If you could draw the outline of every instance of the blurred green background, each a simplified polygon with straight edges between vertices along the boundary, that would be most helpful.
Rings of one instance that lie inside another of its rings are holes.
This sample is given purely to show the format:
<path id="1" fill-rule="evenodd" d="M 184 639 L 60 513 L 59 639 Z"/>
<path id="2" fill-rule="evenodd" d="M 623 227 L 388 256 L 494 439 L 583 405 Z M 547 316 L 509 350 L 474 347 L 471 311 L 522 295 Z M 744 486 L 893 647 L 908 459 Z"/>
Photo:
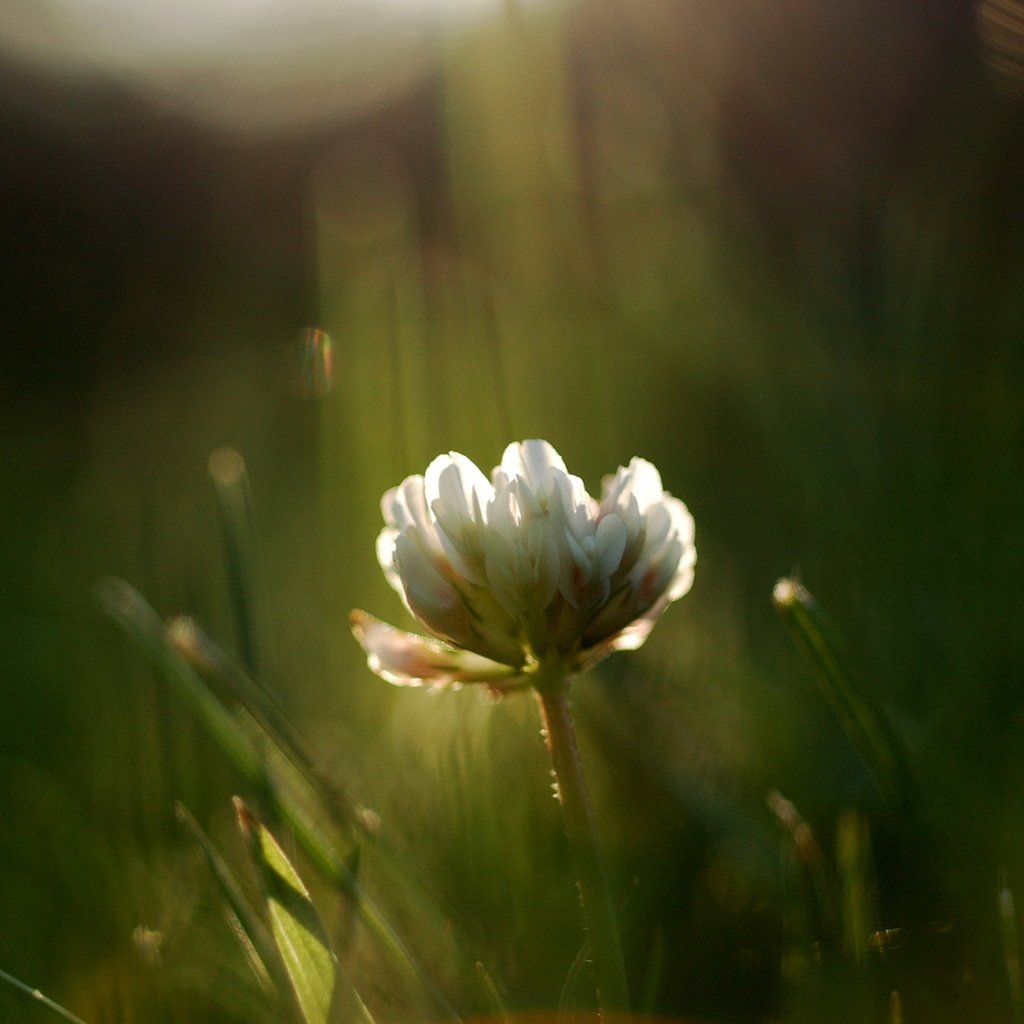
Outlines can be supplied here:
<path id="1" fill-rule="evenodd" d="M 651 459 L 697 519 L 698 581 L 637 656 L 617 656 L 575 688 L 578 723 L 622 916 L 632 990 L 651 1012 L 710 1021 L 1021 1021 L 1015 897 L 1024 902 L 1024 487 L 1024 115 L 1024 14 L 1017 1 L 606 0 L 448 8 L 186 5 L 181 26 L 161 6 L 70 3 L 10 6 L 0 17 L 0 510 L 0 966 L 92 1022 L 272 1021 L 218 908 L 218 895 L 173 816 L 180 799 L 233 855 L 230 797 L 245 786 L 149 663 L 96 608 L 94 582 L 114 574 L 137 586 L 161 615 L 189 613 L 229 647 L 238 647 L 208 456 L 228 445 L 245 457 L 256 509 L 258 638 L 265 672 L 330 776 L 369 809 L 514 1008 L 553 1008 L 579 985 L 580 920 L 532 702 L 394 690 L 370 675 L 346 625 L 352 606 L 407 625 L 373 558 L 380 494 L 444 450 L 460 450 L 489 470 L 511 439 L 546 437 L 591 487 L 636 453 Z M 884 707 L 907 746 L 919 795 L 913 823 L 888 812 L 769 603 L 774 581 L 796 573 L 832 613 L 868 696 Z M 464 1015 L 487 1009 L 478 985 L 452 969 L 435 922 L 375 874 L 371 855 L 365 873 Z M 369 945 L 356 936 L 341 958 L 383 1021 L 418 1020 Z M 773 791 L 791 801 L 817 840 L 799 845 L 768 804 Z M 0 1020 L 50 1019 L 0 987 Z M 332 337 L 330 368 L 308 342 L 314 326 Z M 852 948 L 853 918 L 873 944 Z"/>

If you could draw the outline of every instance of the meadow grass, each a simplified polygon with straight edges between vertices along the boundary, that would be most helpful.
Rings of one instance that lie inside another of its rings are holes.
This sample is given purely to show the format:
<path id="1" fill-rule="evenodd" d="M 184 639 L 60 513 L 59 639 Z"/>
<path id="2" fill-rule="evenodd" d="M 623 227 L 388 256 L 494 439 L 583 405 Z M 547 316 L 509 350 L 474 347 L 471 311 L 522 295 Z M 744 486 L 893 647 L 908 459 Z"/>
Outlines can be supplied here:
<path id="1" fill-rule="evenodd" d="M 519 9 L 441 43 L 420 133 L 405 141 L 358 132 L 307 161 L 308 273 L 316 277 L 317 349 L 274 297 L 232 314 L 234 273 L 256 289 L 261 279 L 242 245 L 220 264 L 210 226 L 209 279 L 182 286 L 195 301 L 162 328 L 180 347 L 124 372 L 112 361 L 92 380 L 11 401 L 5 414 L 4 560 L 6 713 L 0 722 L 0 1020 L 172 1023 L 590 1021 L 596 984 L 534 702 L 399 691 L 372 677 L 346 626 L 352 606 L 393 617 L 400 610 L 373 557 L 382 492 L 448 449 L 490 466 L 513 438 L 548 437 L 589 485 L 636 453 L 650 458 L 695 515 L 700 558 L 694 592 L 666 615 L 642 653 L 614 656 L 571 691 L 637 1021 L 983 1024 L 1024 1020 L 1018 908 L 1024 876 L 1021 717 L 1024 401 L 1019 108 L 992 90 L 971 42 L 944 50 L 919 83 L 905 131 L 872 120 L 867 106 L 832 124 L 796 84 L 840 50 L 756 38 L 737 1 L 710 13 L 592 3 L 570 11 Z M 118 306 L 119 330 L 153 315 L 141 285 Z M 808 122 L 792 141 L 762 105 Z M 762 91 L 737 72 L 758 68 Z"/>

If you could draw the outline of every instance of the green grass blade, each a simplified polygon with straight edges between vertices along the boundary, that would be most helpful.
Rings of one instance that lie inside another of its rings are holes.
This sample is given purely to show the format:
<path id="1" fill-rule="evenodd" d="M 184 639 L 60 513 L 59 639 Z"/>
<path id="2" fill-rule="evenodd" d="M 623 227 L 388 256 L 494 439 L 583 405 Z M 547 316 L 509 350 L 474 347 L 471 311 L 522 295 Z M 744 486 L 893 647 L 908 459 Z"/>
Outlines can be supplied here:
<path id="1" fill-rule="evenodd" d="M 904 1018 L 902 1006 L 902 999 L 898 990 L 894 990 L 890 993 L 889 1012 L 889 1024 L 904 1024 Z"/>
<path id="2" fill-rule="evenodd" d="M 247 470 L 242 456 L 233 448 L 219 448 L 210 455 L 208 469 L 214 484 L 222 527 L 229 597 L 235 622 L 242 661 L 260 679 L 264 674 L 266 660 L 259 638 L 264 635 L 263 616 L 260 609 L 257 547 L 255 539 L 255 514 Z"/>
<path id="3" fill-rule="evenodd" d="M 490 1008 L 496 1019 L 505 1024 L 511 1024 L 512 1018 L 507 1004 L 494 980 L 482 962 L 476 960 L 475 967 L 480 983 Z"/>
<path id="4" fill-rule="evenodd" d="M 239 944 L 246 962 L 252 971 L 260 988 L 267 997 L 275 999 L 279 996 L 280 988 L 276 986 L 266 963 L 257 950 L 249 933 L 236 914 L 229 906 L 225 905 L 223 909 L 224 915 L 229 928 Z"/>
<path id="5" fill-rule="evenodd" d="M 170 641 L 192 666 L 217 677 L 253 718 L 298 777 L 297 782 L 311 798 L 315 816 L 300 811 L 295 803 L 282 810 L 282 817 L 297 833 L 305 851 L 339 890 L 353 899 L 357 913 L 378 939 L 389 948 L 395 961 L 408 963 L 412 957 L 382 916 L 361 894 L 356 883 L 354 867 L 362 847 L 355 846 L 349 858 L 341 861 L 331 854 L 330 846 L 314 823 L 312 818 L 321 815 L 348 837 L 354 831 L 370 840 L 379 865 L 388 872 L 392 883 L 404 886 L 422 907 L 433 900 L 412 878 L 408 866 L 398 861 L 391 850 L 383 843 L 377 829 L 366 826 L 366 819 L 343 793 L 318 771 L 314 758 L 274 697 L 256 683 L 233 657 L 204 632 L 195 621 L 186 617 L 175 617 L 166 629 Z M 418 965 L 408 979 L 422 985 L 429 984 L 435 997 L 447 1013 L 454 1013 Z M 275 770 L 272 774 L 280 791 L 283 780 Z"/>
<path id="6" fill-rule="evenodd" d="M 276 964 L 273 941 L 262 920 L 244 894 L 240 885 L 209 838 L 189 811 L 183 804 L 177 803 L 175 808 L 178 821 L 192 840 L 206 863 L 241 930 L 239 938 L 243 945 L 243 950 L 261 985 L 273 992 L 282 979 L 271 977 Z"/>
<path id="7" fill-rule="evenodd" d="M 849 810 L 841 814 L 837 822 L 836 845 L 836 861 L 841 900 L 844 945 L 848 955 L 862 968 L 867 964 L 870 951 L 870 937 L 878 928 L 876 911 L 877 895 L 874 881 L 873 860 L 869 826 L 867 820 L 855 810 Z"/>
<path id="8" fill-rule="evenodd" d="M 191 618 L 178 615 L 167 626 L 167 637 L 179 653 L 198 671 L 215 678 L 224 684 L 231 695 L 250 715 L 299 775 L 302 782 L 316 798 L 322 811 L 342 830 L 362 829 L 361 817 L 343 792 L 318 769 L 317 761 L 273 694 L 261 686 L 230 653 L 218 644 Z"/>
<path id="9" fill-rule="evenodd" d="M 913 784 L 902 746 L 881 709 L 875 707 L 843 660 L 840 644 L 832 626 L 813 596 L 798 581 L 780 578 L 773 591 L 773 602 L 802 653 L 810 664 L 823 693 L 850 741 L 866 765 L 880 791 L 898 807 L 905 810 L 913 801 Z"/>
<path id="10" fill-rule="evenodd" d="M 102 607 L 153 660 L 155 666 L 186 701 L 239 773 L 267 799 L 271 809 L 291 831 L 303 852 L 336 890 L 350 897 L 357 916 L 408 982 L 426 990 L 446 1019 L 458 1022 L 459 1017 L 376 903 L 364 893 L 342 857 L 302 803 L 269 778 L 263 748 L 250 732 L 220 701 L 171 642 L 163 621 L 136 590 L 123 580 L 111 578 L 101 581 L 95 589 Z"/>
<path id="11" fill-rule="evenodd" d="M 813 938 L 823 957 L 834 958 L 841 948 L 842 933 L 841 916 L 837 906 L 838 896 L 824 855 L 811 826 L 802 816 L 794 804 L 775 789 L 768 793 L 766 802 L 788 838 L 795 860 L 793 864 L 795 871 L 806 876 L 810 883 L 810 893 L 813 897 L 813 909 L 816 920 Z M 801 898 L 794 897 L 795 902 L 803 902 Z M 796 908 L 790 907 L 790 914 Z"/>
<path id="12" fill-rule="evenodd" d="M 557 1021 L 561 1024 L 575 1015 L 575 1011 L 585 1004 L 586 1000 L 582 993 L 595 991 L 592 979 L 593 968 L 589 942 L 584 942 L 571 963 L 563 982 L 559 996 Z"/>
<path id="13" fill-rule="evenodd" d="M 997 904 L 1006 976 L 1009 989 L 1012 1013 L 1013 1024 L 1024 1024 L 1024 978 L 1022 974 L 1021 949 L 1020 935 L 1013 891 L 1008 884 L 1005 869 L 1001 872 L 1002 880 L 998 895 Z"/>
<path id="14" fill-rule="evenodd" d="M 294 805 L 283 809 L 282 816 L 292 830 L 298 844 L 325 878 L 339 891 L 351 898 L 354 909 L 359 919 L 385 951 L 407 981 L 426 989 L 447 1020 L 460 1021 L 459 1016 L 445 998 L 417 958 L 406 945 L 380 908 L 365 892 L 358 883 L 348 862 L 340 857 L 305 813 Z"/>
<path id="15" fill-rule="evenodd" d="M 664 929 L 659 926 L 654 933 L 642 981 L 639 998 L 637 1002 L 638 1013 L 642 1017 L 651 1015 L 656 1004 L 659 990 L 664 974 L 666 955 Z"/>
<path id="16" fill-rule="evenodd" d="M 298 874 L 269 831 L 253 817 L 242 801 L 236 798 L 235 803 L 240 827 L 257 870 L 270 921 L 271 932 L 303 1017 L 307 1024 L 328 1024 L 336 978 L 336 961 L 328 939 L 309 894 Z"/>
<path id="17" fill-rule="evenodd" d="M 223 705 L 204 682 L 169 643 L 165 624 L 140 594 L 125 581 L 108 577 L 97 584 L 96 593 L 101 606 L 141 649 L 151 657 L 157 669 L 192 709 L 215 742 L 230 761 L 248 781 L 263 788 L 266 783 L 266 772 L 263 758 L 245 729 L 235 716 Z"/>
<path id="18" fill-rule="evenodd" d="M 57 1016 L 74 1024 L 87 1024 L 83 1020 L 55 1002 L 37 989 L 32 988 L 6 972 L 0 969 L 0 980 L 11 988 L 30 1001 L 47 1009 Z"/>

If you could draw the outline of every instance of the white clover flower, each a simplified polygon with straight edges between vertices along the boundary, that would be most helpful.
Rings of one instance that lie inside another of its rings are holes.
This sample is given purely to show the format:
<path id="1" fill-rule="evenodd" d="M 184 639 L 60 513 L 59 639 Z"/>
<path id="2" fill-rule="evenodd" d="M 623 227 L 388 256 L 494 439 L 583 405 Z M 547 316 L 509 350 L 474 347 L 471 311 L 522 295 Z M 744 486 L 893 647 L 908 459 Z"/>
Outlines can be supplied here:
<path id="1" fill-rule="evenodd" d="M 693 519 L 684 504 L 663 490 L 658 469 L 639 457 L 604 480 L 602 501 L 591 498 L 580 479 L 569 474 L 559 454 L 545 441 L 529 440 L 509 445 L 489 481 L 468 458 L 455 452 L 435 458 L 423 476 L 411 476 L 384 495 L 381 504 L 385 525 L 377 540 L 377 557 L 388 580 L 432 638 L 398 630 L 361 611 L 352 612 L 352 627 L 374 672 L 393 684 L 439 686 L 478 681 L 499 692 L 536 682 L 543 667 L 565 675 L 592 666 L 614 651 L 641 647 L 663 610 L 691 589 L 696 559 Z"/>

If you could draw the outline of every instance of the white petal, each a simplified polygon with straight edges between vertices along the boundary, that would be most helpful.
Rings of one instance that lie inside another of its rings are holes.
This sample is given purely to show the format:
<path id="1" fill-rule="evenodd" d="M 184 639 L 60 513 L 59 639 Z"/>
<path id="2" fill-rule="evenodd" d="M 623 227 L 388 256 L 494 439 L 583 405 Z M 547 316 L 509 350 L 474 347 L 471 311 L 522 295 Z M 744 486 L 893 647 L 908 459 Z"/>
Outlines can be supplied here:
<path id="1" fill-rule="evenodd" d="M 535 439 L 511 444 L 505 449 L 500 468 L 511 477 L 518 476 L 525 480 L 534 492 L 541 490 L 550 491 L 557 474 L 567 474 L 565 463 L 556 450 L 546 441 Z"/>
<path id="2" fill-rule="evenodd" d="M 494 496 L 494 488 L 477 466 L 468 458 L 454 451 L 434 459 L 428 467 L 424 479 L 426 505 L 431 508 L 438 499 L 467 518 L 472 518 L 475 507 L 484 507 Z"/>
<path id="3" fill-rule="evenodd" d="M 589 580 L 590 562 L 578 541 L 570 530 L 566 528 L 562 541 L 563 545 L 559 568 L 558 590 L 569 604 L 574 608 L 578 608 L 578 597 L 576 591 L 577 580 L 581 584 Z"/>
<path id="4" fill-rule="evenodd" d="M 388 491 L 382 499 L 381 508 L 385 524 L 401 531 L 414 527 L 419 530 L 421 542 L 425 550 L 433 557 L 442 557 L 443 550 L 426 503 L 424 476 L 417 475 L 406 478 L 399 486 Z"/>
<path id="5" fill-rule="evenodd" d="M 570 475 L 557 477 L 555 494 L 558 498 L 559 512 L 574 534 L 578 539 L 591 534 L 594 529 L 600 505 L 588 494 L 581 478 Z M 551 506 L 554 510 L 557 502 L 552 499 Z"/>
<path id="6" fill-rule="evenodd" d="M 411 525 L 423 525 L 427 519 L 427 511 L 424 495 L 424 481 L 421 475 L 407 477 L 399 486 L 387 491 L 381 502 L 381 510 L 385 522 L 402 530 Z"/>
<path id="7" fill-rule="evenodd" d="M 417 531 L 413 527 L 396 539 L 394 549 L 394 565 L 400 579 L 409 609 L 433 632 L 451 637 L 453 629 L 453 614 L 465 619 L 464 607 L 456 589 L 440 574 L 417 542 Z"/>
<path id="8" fill-rule="evenodd" d="M 524 606 L 528 601 L 533 581 L 533 566 L 525 546 L 521 543 L 516 543 L 512 548 L 512 571 L 520 607 Z"/>
<path id="9" fill-rule="evenodd" d="M 453 649 L 440 641 L 399 630 L 358 609 L 351 614 L 351 630 L 366 653 L 369 667 L 382 678 L 397 685 L 418 686 L 442 686 L 468 682 L 481 682 L 503 690 L 520 684 L 516 670 L 471 652 Z"/>
<path id="10" fill-rule="evenodd" d="M 511 616 L 516 616 L 518 609 L 518 603 L 512 564 L 512 541 L 496 530 L 488 529 L 481 533 L 481 539 L 487 586 L 496 601 Z"/>
<path id="11" fill-rule="evenodd" d="M 477 585 L 484 583 L 478 535 L 484 521 L 484 509 L 495 499 L 494 490 L 489 482 L 472 461 L 456 452 L 437 457 L 428 467 L 424 483 L 425 497 L 436 524 L 439 545 L 460 575 Z"/>
<path id="12" fill-rule="evenodd" d="M 590 538 L 582 538 L 578 540 L 570 534 L 567 533 L 565 537 L 566 547 L 571 557 L 573 580 L 581 584 L 586 584 L 591 578 L 593 571 L 593 563 L 588 551 L 586 541 Z"/>
<path id="13" fill-rule="evenodd" d="M 519 512 L 513 486 L 504 480 L 497 488 L 495 496 L 485 509 L 484 513 L 488 528 L 509 540 L 515 536 L 518 529 L 519 519 Z"/>
<path id="14" fill-rule="evenodd" d="M 403 592 L 402 582 L 395 561 L 395 548 L 397 540 L 400 535 L 399 530 L 392 526 L 385 526 L 378 535 L 376 542 L 376 553 L 378 561 L 389 584 L 399 593 Z"/>
<path id="15" fill-rule="evenodd" d="M 660 475 L 656 467 L 645 459 L 634 457 L 630 462 L 628 467 L 620 468 L 614 477 L 605 479 L 602 507 L 608 509 L 616 506 L 623 507 L 628 506 L 630 496 L 635 497 L 640 512 L 644 513 L 653 505 L 661 501 L 664 492 Z"/>
<path id="16" fill-rule="evenodd" d="M 696 553 L 693 542 L 694 530 L 693 520 L 684 503 L 666 494 L 661 503 L 649 510 L 643 549 L 629 573 L 641 609 L 646 607 L 664 592 L 672 601 L 684 595 L 692 584 Z"/>
<path id="17" fill-rule="evenodd" d="M 515 509 L 517 522 L 544 514 L 544 509 L 538 496 L 542 492 L 536 491 L 526 479 L 519 477 L 510 480 L 507 490 Z"/>
<path id="18" fill-rule="evenodd" d="M 530 524 L 526 537 L 527 549 L 533 569 L 533 580 L 534 588 L 533 603 L 540 608 L 545 608 L 555 593 L 560 571 L 560 553 L 553 525 L 548 519 L 535 519 Z"/>
<path id="19" fill-rule="evenodd" d="M 675 573 L 666 590 L 666 596 L 669 601 L 674 601 L 685 595 L 690 589 L 693 583 L 697 554 L 694 542 L 695 527 L 693 518 L 684 503 L 674 498 L 668 497 L 665 501 L 673 520 L 673 531 L 683 547 L 682 553 Z"/>
<path id="20" fill-rule="evenodd" d="M 645 532 L 644 549 L 645 555 L 653 556 L 670 541 L 673 528 L 673 518 L 664 501 L 648 508 L 645 518 Z"/>
<path id="21" fill-rule="evenodd" d="M 694 547 L 689 547 L 684 552 L 684 556 L 680 560 L 674 576 L 667 586 L 665 595 L 669 602 L 675 601 L 684 596 L 692 587 L 695 575 L 696 553 Z"/>
<path id="22" fill-rule="evenodd" d="M 595 560 L 598 574 L 606 578 L 610 577 L 620 565 L 628 538 L 625 524 L 618 515 L 610 514 L 603 517 L 598 525 L 595 536 Z"/>
<path id="23" fill-rule="evenodd" d="M 672 537 L 657 553 L 656 557 L 649 559 L 641 559 L 630 573 L 630 578 L 634 588 L 637 607 L 638 611 L 645 611 L 659 598 L 664 594 L 675 577 L 683 554 L 682 542 Z"/>

